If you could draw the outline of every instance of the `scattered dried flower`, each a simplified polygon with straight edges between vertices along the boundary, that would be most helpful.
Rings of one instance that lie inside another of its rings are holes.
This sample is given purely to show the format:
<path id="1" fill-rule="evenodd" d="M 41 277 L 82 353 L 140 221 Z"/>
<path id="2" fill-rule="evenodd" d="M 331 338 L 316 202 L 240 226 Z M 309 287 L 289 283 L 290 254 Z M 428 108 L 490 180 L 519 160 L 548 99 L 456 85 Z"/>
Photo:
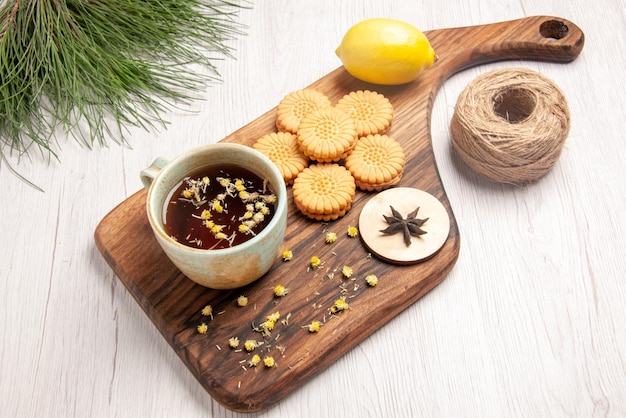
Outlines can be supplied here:
<path id="1" fill-rule="evenodd" d="M 342 271 L 342 273 L 345 278 L 349 278 L 352 276 L 353 272 L 353 268 L 347 265 L 344 265 Z"/>
<path id="2" fill-rule="evenodd" d="M 333 243 L 337 240 L 337 236 L 335 232 L 329 232 L 326 234 L 325 241 L 327 243 Z"/>
<path id="3" fill-rule="evenodd" d="M 236 337 L 231 337 L 229 340 L 229 346 L 232 348 L 237 348 L 239 345 L 239 339 Z"/>
<path id="4" fill-rule="evenodd" d="M 293 258 L 293 254 L 291 250 L 285 250 L 282 255 L 283 261 L 289 261 Z"/>
<path id="5" fill-rule="evenodd" d="M 322 262 L 320 258 L 316 256 L 312 256 L 314 257 L 311 257 L 310 262 L 311 267 L 315 269 L 319 268 L 321 266 Z"/>
<path id="6" fill-rule="evenodd" d="M 255 367 L 260 363 L 261 359 L 259 355 L 258 354 L 254 354 L 248 363 L 250 367 Z"/>
<path id="7" fill-rule="evenodd" d="M 316 321 L 312 321 L 308 326 L 308 331 L 311 333 L 315 333 L 319 331 L 322 325 L 320 321 L 314 320 Z"/>
<path id="8" fill-rule="evenodd" d="M 289 289 L 284 287 L 285 286 L 278 284 L 280 285 L 276 285 L 274 289 L 274 295 L 277 297 L 282 297 L 286 295 L 289 291 Z"/>
<path id="9" fill-rule="evenodd" d="M 208 325 L 205 323 L 201 323 L 201 324 L 197 326 L 197 332 L 201 334 L 206 334 L 208 331 Z"/>
<path id="10" fill-rule="evenodd" d="M 347 231 L 347 235 L 350 237 L 356 237 L 358 234 L 358 228 L 355 226 L 349 226 Z"/>
<path id="11" fill-rule="evenodd" d="M 203 316 L 207 316 L 213 319 L 213 310 L 211 305 L 206 305 L 201 311 L 201 313 Z"/>
<path id="12" fill-rule="evenodd" d="M 280 315 L 281 316 L 279 311 L 277 311 L 267 316 L 267 320 L 274 322 L 276 322 L 280 319 Z"/>
<path id="13" fill-rule="evenodd" d="M 262 342 L 258 342 L 254 340 L 250 339 L 251 340 L 246 340 L 244 344 L 244 349 L 245 347 L 246 351 L 250 352 L 257 348 L 258 347 L 264 343 Z"/>
<path id="14" fill-rule="evenodd" d="M 246 296 L 242 295 L 237 298 L 237 304 L 239 307 L 243 307 L 247 306 L 248 302 L 248 298 Z"/>
<path id="15" fill-rule="evenodd" d="M 271 368 L 275 366 L 277 364 L 272 356 L 266 356 L 263 360 L 265 367 Z"/>
<path id="16" fill-rule="evenodd" d="M 335 314 L 345 310 L 348 309 L 349 306 L 344 297 L 341 298 L 335 301 L 334 305 L 332 306 L 330 310 L 332 314 Z"/>
<path id="17" fill-rule="evenodd" d="M 372 274 L 369 274 L 365 279 L 368 285 L 372 287 L 376 286 L 378 283 L 378 279 L 376 275 Z"/>
<path id="18" fill-rule="evenodd" d="M 267 335 L 271 333 L 275 326 L 275 321 L 269 320 L 267 320 L 260 325 L 261 329 L 261 332 L 265 335 Z"/>

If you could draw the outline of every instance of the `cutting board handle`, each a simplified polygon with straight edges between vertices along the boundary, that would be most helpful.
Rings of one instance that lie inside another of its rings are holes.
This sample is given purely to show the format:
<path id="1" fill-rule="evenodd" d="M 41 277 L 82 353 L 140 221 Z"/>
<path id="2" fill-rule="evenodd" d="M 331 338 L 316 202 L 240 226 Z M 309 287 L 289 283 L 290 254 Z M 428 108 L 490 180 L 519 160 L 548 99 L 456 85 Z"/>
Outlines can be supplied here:
<path id="1" fill-rule="evenodd" d="M 571 21 L 559 17 L 545 16 L 533 16 L 510 21 L 460 28 L 436 30 L 431 32 L 425 32 L 436 52 L 439 44 L 449 45 L 454 43 L 454 48 L 446 48 L 438 57 L 436 65 L 440 67 L 438 73 L 445 78 L 464 69 L 480 64 L 497 61 L 518 59 L 523 60 L 534 60 L 556 62 L 570 62 L 577 58 L 584 46 L 584 34 L 580 28 Z"/>

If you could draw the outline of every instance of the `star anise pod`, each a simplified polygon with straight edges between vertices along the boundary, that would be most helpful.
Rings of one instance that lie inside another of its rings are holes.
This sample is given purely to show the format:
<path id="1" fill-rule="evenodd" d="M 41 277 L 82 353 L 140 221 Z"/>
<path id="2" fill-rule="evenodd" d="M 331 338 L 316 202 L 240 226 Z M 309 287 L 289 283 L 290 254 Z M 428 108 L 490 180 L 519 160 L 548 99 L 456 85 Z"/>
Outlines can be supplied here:
<path id="1" fill-rule="evenodd" d="M 405 243 L 407 246 L 411 245 L 411 236 L 418 236 L 428 233 L 420 227 L 430 218 L 420 219 L 416 218 L 419 208 L 418 207 L 404 218 L 397 210 L 390 206 L 392 216 L 382 215 L 389 226 L 385 229 L 379 231 L 385 234 L 393 234 L 402 231 Z"/>

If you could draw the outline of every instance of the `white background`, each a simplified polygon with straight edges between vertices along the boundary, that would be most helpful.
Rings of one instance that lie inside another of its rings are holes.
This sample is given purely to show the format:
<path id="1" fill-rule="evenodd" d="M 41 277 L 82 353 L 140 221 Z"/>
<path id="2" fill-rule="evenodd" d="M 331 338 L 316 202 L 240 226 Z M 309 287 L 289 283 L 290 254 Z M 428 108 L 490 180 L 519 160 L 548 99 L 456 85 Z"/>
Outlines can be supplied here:
<path id="1" fill-rule="evenodd" d="M 568 65 L 525 61 L 495 63 L 466 70 L 447 81 L 437 96 L 432 117 L 433 145 L 440 173 L 461 231 L 461 253 L 453 270 L 439 286 L 276 406 L 257 415 L 261 417 L 474 417 L 583 417 L 626 416 L 626 203 L 624 164 L 626 125 L 626 3 L 622 0 L 426 1 L 422 0 L 316 1 L 261 1 L 238 14 L 247 34 L 232 42 L 235 58 L 217 62 L 224 81 L 211 86 L 191 108 L 193 113 L 177 110 L 164 114 L 171 124 L 159 133 L 132 129 L 128 138 L 133 149 L 110 143 L 110 147 L 83 148 L 71 139 L 59 138 L 60 161 L 46 162 L 34 153 L 32 161 L 22 160 L 16 168 L 46 191 L 41 193 L 25 185 L 4 166 L 0 167 L 0 240 L 0 417 L 153 417 L 238 417 L 210 398 L 172 350 L 96 250 L 93 232 L 105 214 L 142 187 L 137 174 L 157 156 L 172 157 L 193 146 L 218 141 L 275 106 L 286 93 L 303 88 L 341 65 L 334 51 L 348 27 L 369 17 L 395 17 L 426 30 L 491 23 L 534 15 L 552 15 L 572 20 L 586 33 L 586 44 L 579 58 Z M 459 92 L 474 78 L 490 69 L 518 65 L 540 72 L 555 82 L 567 96 L 571 113 L 571 131 L 560 161 L 546 177 L 524 188 L 490 183 L 462 164 L 451 148 L 449 124 Z"/>

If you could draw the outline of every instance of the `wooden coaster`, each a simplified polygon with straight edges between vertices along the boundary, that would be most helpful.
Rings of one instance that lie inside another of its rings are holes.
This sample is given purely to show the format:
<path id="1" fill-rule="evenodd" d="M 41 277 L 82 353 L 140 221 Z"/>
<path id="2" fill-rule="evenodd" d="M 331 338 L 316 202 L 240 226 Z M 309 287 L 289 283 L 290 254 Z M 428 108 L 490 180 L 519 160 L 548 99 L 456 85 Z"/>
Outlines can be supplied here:
<path id="1" fill-rule="evenodd" d="M 447 240 L 450 228 L 450 221 L 447 211 L 440 201 L 432 195 L 419 189 L 403 187 L 399 187 L 386 190 L 373 196 L 361 211 L 359 219 L 359 233 L 364 243 L 373 254 L 389 262 L 399 264 L 413 264 L 427 259 L 435 254 Z M 402 231 L 392 234 L 385 234 L 379 231 L 386 229 L 389 225 L 383 216 L 392 216 L 391 206 L 405 218 L 419 206 L 416 219 L 429 219 L 420 227 L 425 233 L 418 236 L 410 235 L 410 245 L 406 245 Z"/>

